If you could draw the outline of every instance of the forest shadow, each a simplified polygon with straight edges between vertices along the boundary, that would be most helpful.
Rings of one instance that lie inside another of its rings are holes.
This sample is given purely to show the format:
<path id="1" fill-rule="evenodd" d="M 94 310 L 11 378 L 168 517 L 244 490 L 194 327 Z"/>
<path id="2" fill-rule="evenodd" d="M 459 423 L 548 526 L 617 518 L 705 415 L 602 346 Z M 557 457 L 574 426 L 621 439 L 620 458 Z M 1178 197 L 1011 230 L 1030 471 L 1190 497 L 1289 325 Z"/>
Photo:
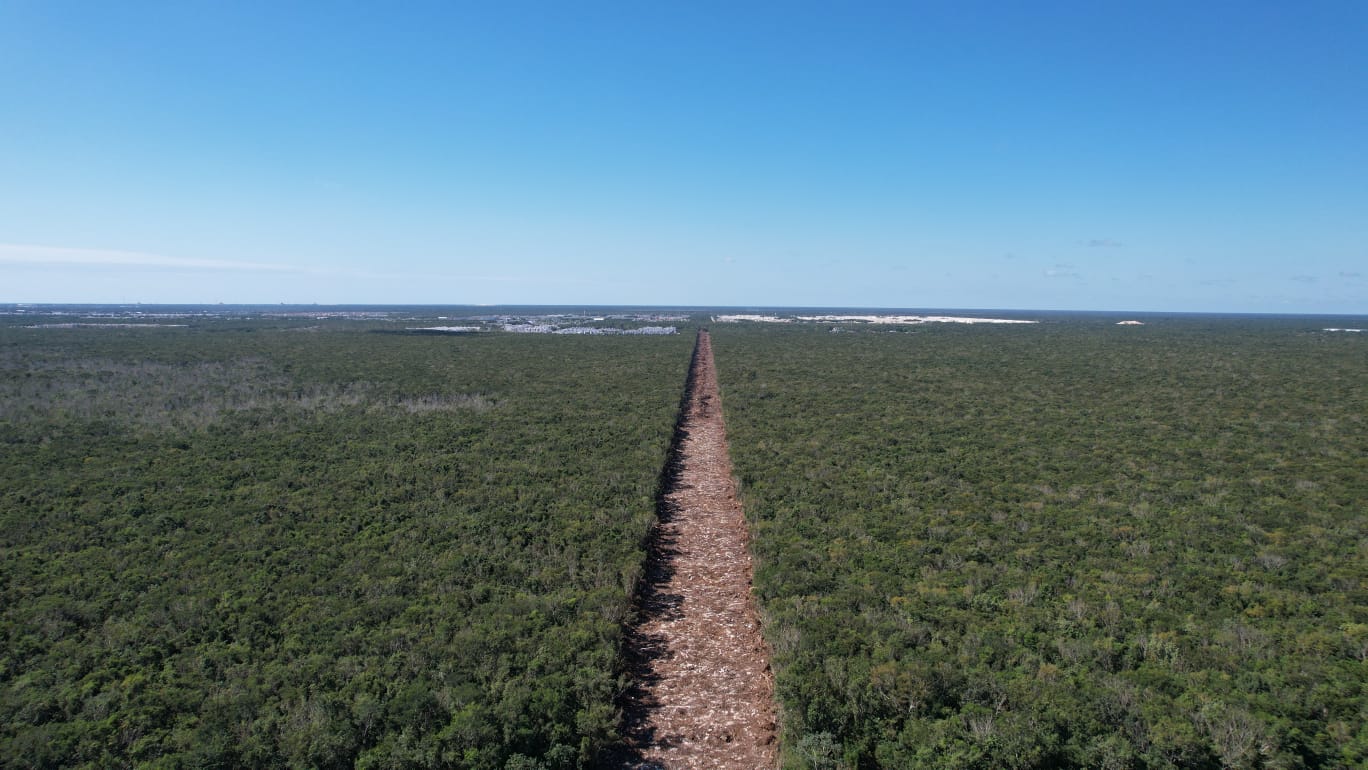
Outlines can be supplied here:
<path id="1" fill-rule="evenodd" d="M 683 447 L 690 434 L 688 427 L 699 365 L 699 345 L 696 341 L 685 383 L 666 460 L 659 476 L 655 498 L 656 519 L 644 544 L 645 555 L 642 572 L 634 589 L 631 614 L 624 630 L 620 658 L 621 674 L 630 684 L 621 691 L 615 702 L 621 715 L 618 741 L 603 750 L 594 763 L 595 767 L 623 770 L 655 770 L 659 766 L 646 760 L 641 747 L 670 741 L 669 736 L 658 736 L 650 724 L 649 716 L 662 706 L 651 694 L 661 678 L 654 673 L 655 663 L 672 655 L 665 636 L 647 630 L 660 622 L 680 618 L 684 596 L 667 590 L 676 572 L 675 566 L 679 553 L 677 532 L 671 525 L 679 518 L 681 505 L 672 498 L 677 491 L 690 488 L 683 478 Z"/>
<path id="2" fill-rule="evenodd" d="M 661 679 L 654 671 L 656 662 L 671 656 L 667 640 L 662 634 L 646 631 L 657 623 L 679 618 L 684 596 L 667 589 L 675 573 L 674 561 L 678 555 L 677 536 L 666 526 L 673 517 L 675 504 L 661 503 L 660 523 L 654 528 L 648 544 L 646 561 L 633 606 L 633 619 L 624 637 L 622 656 L 623 672 L 631 684 L 619 695 L 618 706 L 622 716 L 620 726 L 623 742 L 608 752 L 598 765 L 602 767 L 644 769 L 650 767 L 638 747 L 660 742 L 649 725 L 649 717 L 661 704 L 650 694 Z"/>

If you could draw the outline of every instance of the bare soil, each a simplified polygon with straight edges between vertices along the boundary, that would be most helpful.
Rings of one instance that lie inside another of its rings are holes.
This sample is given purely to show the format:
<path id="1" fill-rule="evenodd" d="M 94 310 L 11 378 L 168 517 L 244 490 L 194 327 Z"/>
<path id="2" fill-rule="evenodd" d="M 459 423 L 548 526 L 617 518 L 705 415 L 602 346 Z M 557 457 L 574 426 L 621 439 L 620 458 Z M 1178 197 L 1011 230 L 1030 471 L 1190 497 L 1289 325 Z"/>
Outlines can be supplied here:
<path id="1" fill-rule="evenodd" d="M 751 590 L 752 568 L 747 529 L 733 483 L 721 403 L 708 333 L 702 330 L 697 343 L 669 483 L 660 503 L 660 518 L 653 533 L 645 573 L 637 598 L 638 619 L 627 635 L 627 661 L 635 682 L 622 700 L 628 751 L 613 762 L 618 768 L 708 768 L 760 770 L 777 766 L 777 734 L 769 651 L 763 639 Z"/>

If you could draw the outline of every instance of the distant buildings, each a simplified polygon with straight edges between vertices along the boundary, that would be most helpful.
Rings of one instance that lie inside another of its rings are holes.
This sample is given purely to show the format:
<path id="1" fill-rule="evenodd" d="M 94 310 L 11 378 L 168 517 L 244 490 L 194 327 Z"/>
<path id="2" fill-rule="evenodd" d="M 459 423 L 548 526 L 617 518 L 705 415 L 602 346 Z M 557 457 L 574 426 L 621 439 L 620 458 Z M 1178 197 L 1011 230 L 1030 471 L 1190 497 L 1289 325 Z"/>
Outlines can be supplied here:
<path id="1" fill-rule="evenodd" d="M 580 335 L 669 335 L 677 333 L 677 328 L 673 326 L 651 326 L 632 329 L 623 329 L 611 327 L 598 327 L 576 326 L 559 328 L 551 324 L 515 324 L 507 323 L 502 326 L 503 331 L 518 333 Z"/>

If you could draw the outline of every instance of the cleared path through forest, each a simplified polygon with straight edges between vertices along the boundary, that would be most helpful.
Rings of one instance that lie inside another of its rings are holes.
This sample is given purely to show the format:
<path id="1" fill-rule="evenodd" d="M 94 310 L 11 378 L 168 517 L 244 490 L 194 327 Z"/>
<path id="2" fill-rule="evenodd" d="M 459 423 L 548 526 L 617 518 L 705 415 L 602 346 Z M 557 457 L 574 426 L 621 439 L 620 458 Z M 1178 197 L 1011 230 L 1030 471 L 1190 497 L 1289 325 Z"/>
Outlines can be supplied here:
<path id="1" fill-rule="evenodd" d="M 746 524 L 735 492 L 718 387 L 708 332 L 700 331 L 690 372 L 685 407 L 673 456 L 669 483 L 660 505 L 660 519 L 652 535 L 645 575 L 638 596 L 639 619 L 627 637 L 627 658 L 636 682 L 622 702 L 630 753 L 618 766 L 630 768 L 730 768 L 758 770 L 776 767 L 776 726 L 772 673 L 751 590 L 752 569 Z"/>

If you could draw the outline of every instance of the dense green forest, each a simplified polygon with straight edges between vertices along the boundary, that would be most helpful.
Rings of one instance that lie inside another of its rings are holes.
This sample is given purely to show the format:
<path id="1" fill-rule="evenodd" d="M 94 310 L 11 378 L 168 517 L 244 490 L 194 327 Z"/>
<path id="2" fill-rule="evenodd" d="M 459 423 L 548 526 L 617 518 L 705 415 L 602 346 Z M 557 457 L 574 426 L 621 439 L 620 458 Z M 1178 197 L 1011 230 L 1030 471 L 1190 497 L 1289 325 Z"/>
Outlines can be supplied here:
<path id="1" fill-rule="evenodd" d="M 713 339 L 735 469 L 755 535 L 756 585 L 775 658 L 787 766 L 794 768 L 1348 768 L 1368 762 L 1368 338 L 1322 333 L 1313 320 L 1157 320 L 1144 327 L 1118 327 L 1111 321 L 1060 321 L 1031 326 L 848 327 L 834 335 L 827 327 L 715 325 Z"/>
<path id="2" fill-rule="evenodd" d="M 614 735 L 620 637 L 689 360 L 693 335 L 626 338 L 489 334 L 430 336 L 373 333 L 362 323 L 219 318 L 191 320 L 185 328 L 24 328 L 16 322 L 0 328 L 0 763 L 9 767 L 184 767 L 582 768 Z"/>
<path id="3" fill-rule="evenodd" d="M 181 328 L 0 328 L 0 766 L 578 768 L 615 741 L 621 635 L 687 366 L 693 336 L 405 335 L 378 321 L 194 318 Z M 1161 320 L 1140 328 L 1075 318 L 1027 326 L 923 326 L 712 325 L 735 471 L 755 536 L 756 586 L 774 656 L 789 768 L 1340 768 L 1368 764 L 1368 339 L 1295 320 Z"/>

